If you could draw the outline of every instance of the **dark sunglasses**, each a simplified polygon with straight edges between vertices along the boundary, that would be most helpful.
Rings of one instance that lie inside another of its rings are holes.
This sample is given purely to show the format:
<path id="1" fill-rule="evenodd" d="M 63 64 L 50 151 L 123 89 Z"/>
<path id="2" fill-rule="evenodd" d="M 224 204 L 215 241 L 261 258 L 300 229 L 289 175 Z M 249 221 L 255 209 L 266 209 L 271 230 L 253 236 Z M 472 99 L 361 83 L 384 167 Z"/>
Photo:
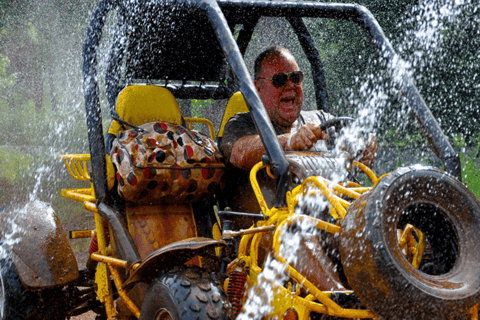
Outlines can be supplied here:
<path id="1" fill-rule="evenodd" d="M 300 84 L 303 80 L 304 75 L 302 71 L 295 71 L 295 72 L 275 74 L 272 78 L 257 78 L 260 79 L 271 80 L 273 85 L 277 88 L 284 86 L 287 82 L 289 78 L 292 82 L 296 84 Z"/>

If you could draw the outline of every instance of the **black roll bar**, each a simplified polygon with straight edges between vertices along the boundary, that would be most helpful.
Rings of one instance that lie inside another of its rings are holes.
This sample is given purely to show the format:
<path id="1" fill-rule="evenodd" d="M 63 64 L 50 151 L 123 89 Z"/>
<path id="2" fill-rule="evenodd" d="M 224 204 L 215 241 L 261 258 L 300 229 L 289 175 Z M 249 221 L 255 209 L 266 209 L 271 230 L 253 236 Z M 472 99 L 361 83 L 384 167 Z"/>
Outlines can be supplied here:
<path id="1" fill-rule="evenodd" d="M 91 21 L 88 27 L 83 49 L 83 86 L 86 108 L 86 118 L 88 130 L 89 147 L 91 156 L 92 172 L 92 177 L 96 199 L 106 199 L 107 189 L 106 161 L 105 156 L 105 148 L 99 94 L 97 75 L 97 50 L 102 34 L 102 30 L 105 23 L 107 13 L 116 7 L 116 0 L 101 0 L 92 15 Z"/>
<path id="2" fill-rule="evenodd" d="M 290 176 L 289 165 L 285 157 L 282 147 L 279 142 L 267 113 L 262 102 L 258 96 L 254 84 L 235 40 L 228 26 L 228 24 L 223 13 L 215 0 L 205 0 L 204 2 L 209 18 L 229 64 L 231 66 L 239 81 L 239 87 L 245 99 L 248 108 L 253 119 L 262 141 L 266 149 L 275 178 L 277 187 L 276 194 L 276 206 L 286 206 L 286 192 L 288 191 Z"/>
<path id="3" fill-rule="evenodd" d="M 317 48 L 315 46 L 309 30 L 301 18 L 295 17 L 287 17 L 287 19 L 293 28 L 305 53 L 307 58 L 310 62 L 315 91 L 317 110 L 323 110 L 326 112 L 330 112 L 328 101 L 328 96 L 325 72 L 322 60 Z"/>
<path id="4" fill-rule="evenodd" d="M 116 0 L 103 0 L 97 5 L 87 31 L 87 35 L 83 49 L 83 85 L 86 107 L 86 113 L 92 168 L 92 176 L 95 194 L 97 201 L 97 207 L 102 218 L 109 223 L 113 230 L 115 240 L 119 249 L 120 253 L 127 261 L 127 272 L 133 264 L 141 260 L 127 227 L 118 211 L 112 208 L 106 203 L 107 188 L 106 157 L 101 112 L 99 98 L 99 93 L 96 69 L 97 65 L 96 57 L 98 45 L 102 35 L 102 30 L 105 23 L 107 13 L 116 7 Z"/>

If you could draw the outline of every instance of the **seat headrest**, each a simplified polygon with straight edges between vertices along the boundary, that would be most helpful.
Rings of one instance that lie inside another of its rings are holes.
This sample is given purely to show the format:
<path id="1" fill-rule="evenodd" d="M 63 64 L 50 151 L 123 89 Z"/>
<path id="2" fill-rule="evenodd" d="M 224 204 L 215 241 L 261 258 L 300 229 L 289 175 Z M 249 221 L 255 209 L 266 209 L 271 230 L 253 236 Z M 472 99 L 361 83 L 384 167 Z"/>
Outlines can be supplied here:
<path id="1" fill-rule="evenodd" d="M 182 125 L 183 121 L 179 105 L 171 92 L 165 88 L 152 85 L 133 85 L 125 88 L 121 91 L 117 99 L 116 106 L 116 112 L 121 119 L 131 124 L 136 126 L 155 121 L 159 121 Z M 122 130 L 122 125 L 114 120 L 112 123 L 108 132 L 117 136 L 118 132 Z"/>
<path id="2" fill-rule="evenodd" d="M 218 135 L 218 137 L 223 137 L 224 128 L 229 119 L 236 114 L 242 112 L 247 112 L 249 111 L 245 100 L 242 93 L 241 92 L 237 92 L 231 96 L 227 104 L 222 121 Z"/>

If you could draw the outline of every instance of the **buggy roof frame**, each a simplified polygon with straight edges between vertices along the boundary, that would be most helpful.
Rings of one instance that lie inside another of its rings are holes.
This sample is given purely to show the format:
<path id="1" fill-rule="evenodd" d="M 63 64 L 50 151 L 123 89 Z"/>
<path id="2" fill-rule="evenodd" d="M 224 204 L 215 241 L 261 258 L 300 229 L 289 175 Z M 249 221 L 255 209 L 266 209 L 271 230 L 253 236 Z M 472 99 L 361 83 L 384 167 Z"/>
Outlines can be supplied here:
<path id="1" fill-rule="evenodd" d="M 261 16 L 285 17 L 293 27 L 312 66 L 317 103 L 320 107 L 328 110 L 326 89 L 320 56 L 301 17 L 351 20 L 363 29 L 374 46 L 378 55 L 392 75 L 402 75 L 397 81 L 400 91 L 409 105 L 437 156 L 444 162 L 446 171 L 461 178 L 460 160 L 419 93 L 407 72 L 399 72 L 398 57 L 375 18 L 365 7 L 355 4 L 341 4 L 310 2 L 292 2 L 225 0 L 139 0 L 130 1 L 101 0 L 92 15 L 83 49 L 83 83 L 90 150 L 92 163 L 92 176 L 97 199 L 106 200 L 106 174 L 105 151 L 97 76 L 97 49 L 108 12 L 118 7 L 119 13 L 117 27 L 110 52 L 108 69 L 105 77 L 109 104 L 113 106 L 118 93 L 129 79 L 142 78 L 148 81 L 155 79 L 180 80 L 183 84 L 167 86 L 177 98 L 186 98 L 203 93 L 202 97 L 219 98 L 226 97 L 238 89 L 242 92 L 266 150 L 277 184 L 277 205 L 285 205 L 285 196 L 288 189 L 289 167 L 265 109 L 258 95 L 244 61 L 243 56 L 256 23 Z M 236 41 L 232 34 L 235 24 L 242 24 L 244 29 Z M 214 86 L 188 85 L 187 81 L 219 82 Z M 198 32 L 201 42 L 187 39 Z M 121 79 L 123 61 L 125 61 L 125 78 Z M 168 46 L 162 46 L 162 41 L 168 41 Z M 230 78 L 223 75 L 230 70 Z M 177 49 L 168 51 L 169 46 Z M 195 46 L 189 47 L 190 40 Z"/>

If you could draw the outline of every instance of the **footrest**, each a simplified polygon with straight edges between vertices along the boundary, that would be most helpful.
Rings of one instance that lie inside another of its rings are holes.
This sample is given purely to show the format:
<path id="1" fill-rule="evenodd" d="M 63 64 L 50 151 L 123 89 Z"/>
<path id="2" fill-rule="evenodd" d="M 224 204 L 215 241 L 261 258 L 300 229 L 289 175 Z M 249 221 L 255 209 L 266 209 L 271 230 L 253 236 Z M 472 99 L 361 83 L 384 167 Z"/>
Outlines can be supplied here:
<path id="1" fill-rule="evenodd" d="M 90 238 L 94 236 L 95 231 L 93 230 L 71 230 L 73 231 L 69 231 L 69 238 L 71 239 Z"/>

